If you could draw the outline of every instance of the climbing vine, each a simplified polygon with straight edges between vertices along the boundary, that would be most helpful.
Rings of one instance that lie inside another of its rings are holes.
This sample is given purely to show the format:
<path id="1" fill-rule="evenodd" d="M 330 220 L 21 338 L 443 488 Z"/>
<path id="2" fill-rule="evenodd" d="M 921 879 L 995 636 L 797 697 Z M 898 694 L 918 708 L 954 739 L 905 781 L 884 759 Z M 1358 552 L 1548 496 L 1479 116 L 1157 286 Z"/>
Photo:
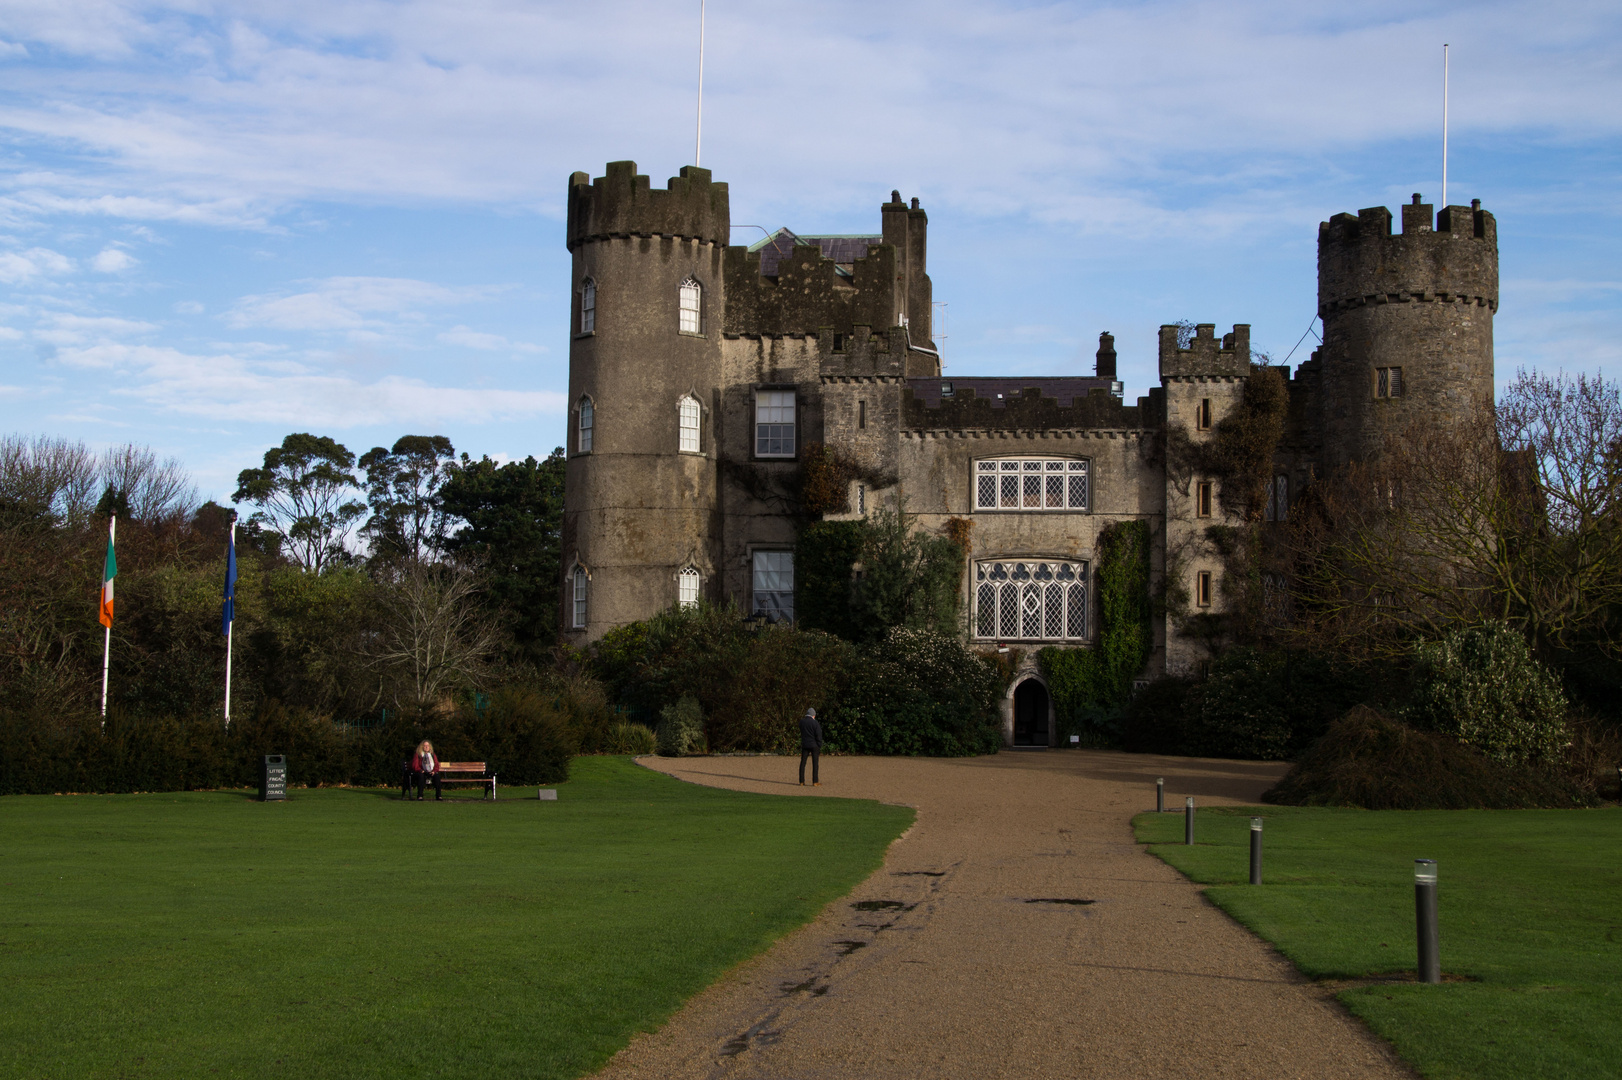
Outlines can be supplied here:
<path id="1" fill-rule="evenodd" d="M 1150 595 L 1150 533 L 1146 521 L 1129 521 L 1112 524 L 1100 536 L 1096 580 L 1099 599 L 1099 632 L 1093 649 L 1043 648 L 1037 655 L 1038 664 L 1052 696 L 1062 738 L 1075 733 L 1091 744 L 1110 743 L 1119 733 L 1121 715 L 1131 692 L 1132 682 L 1146 664 L 1153 645 L 1153 607 Z"/>

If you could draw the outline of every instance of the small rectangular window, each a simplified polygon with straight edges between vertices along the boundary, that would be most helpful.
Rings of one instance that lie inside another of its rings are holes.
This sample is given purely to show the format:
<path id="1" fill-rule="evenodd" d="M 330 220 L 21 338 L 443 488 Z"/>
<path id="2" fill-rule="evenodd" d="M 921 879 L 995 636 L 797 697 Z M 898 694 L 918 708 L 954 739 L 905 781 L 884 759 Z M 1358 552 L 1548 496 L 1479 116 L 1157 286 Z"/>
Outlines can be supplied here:
<path id="1" fill-rule="evenodd" d="M 857 421 L 857 425 L 859 429 L 865 428 L 866 414 L 866 404 L 865 400 L 858 400 Z"/>
<path id="2" fill-rule="evenodd" d="M 784 551 L 754 551 L 753 556 L 753 610 L 755 614 L 763 615 L 772 621 L 792 621 L 794 584 L 793 553 Z"/>
<path id="3" fill-rule="evenodd" d="M 1198 482 L 1196 489 L 1196 515 L 1203 518 L 1212 516 L 1212 482 Z"/>
<path id="4" fill-rule="evenodd" d="M 594 411 L 593 404 L 589 399 L 582 399 L 578 412 L 578 427 L 577 450 L 581 453 L 588 453 L 592 451 L 593 439 Z"/>
<path id="5" fill-rule="evenodd" d="M 1200 400 L 1199 404 L 1196 410 L 1196 426 L 1198 430 L 1209 430 L 1212 426 L 1211 422 L 1212 412 L 1210 398 L 1205 398 Z"/>
<path id="6" fill-rule="evenodd" d="M 1289 481 L 1287 475 L 1278 475 L 1268 479 L 1265 497 L 1264 516 L 1267 521 L 1283 522 L 1287 519 L 1289 500 Z"/>
<path id="7" fill-rule="evenodd" d="M 1389 369 L 1389 388 L 1391 397 L 1399 397 L 1403 395 L 1402 367 L 1393 367 Z"/>
<path id="8" fill-rule="evenodd" d="M 1202 607 L 1207 607 L 1211 606 L 1212 574 L 1208 571 L 1199 571 L 1196 576 L 1196 605 Z"/>
<path id="9" fill-rule="evenodd" d="M 795 457 L 795 394 L 791 391 L 756 391 L 756 457 Z"/>
<path id="10" fill-rule="evenodd" d="M 1380 398 L 1394 398 L 1402 396 L 1403 391 L 1402 368 L 1398 367 L 1376 368 L 1376 396 Z"/>
<path id="11" fill-rule="evenodd" d="M 837 333 L 833 335 L 832 346 L 833 353 L 843 353 L 845 350 L 845 335 Z"/>
<path id="12" fill-rule="evenodd" d="M 866 511 L 866 491 L 865 484 L 857 484 L 857 512 L 865 515 Z"/>

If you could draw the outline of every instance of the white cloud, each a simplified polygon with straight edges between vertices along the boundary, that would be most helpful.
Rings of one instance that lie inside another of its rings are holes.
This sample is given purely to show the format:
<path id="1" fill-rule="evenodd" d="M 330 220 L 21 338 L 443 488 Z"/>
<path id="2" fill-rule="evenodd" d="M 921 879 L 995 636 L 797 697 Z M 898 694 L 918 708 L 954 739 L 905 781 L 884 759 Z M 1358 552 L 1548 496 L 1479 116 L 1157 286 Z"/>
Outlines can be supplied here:
<path id="1" fill-rule="evenodd" d="M 120 248 L 112 247 L 107 247 L 91 259 L 91 267 L 98 272 L 105 273 L 118 273 L 128 269 L 138 264 L 138 260 Z"/>
<path id="2" fill-rule="evenodd" d="M 96 317 L 62 313 L 48 313 L 41 317 L 41 327 L 32 333 L 35 339 L 60 347 L 80 345 L 90 341 L 107 342 L 150 333 L 160 329 L 155 324 L 139 321 L 106 316 Z"/>
<path id="3" fill-rule="evenodd" d="M 180 301 L 173 304 L 173 309 L 177 314 L 190 315 L 201 314 L 206 309 L 202 303 L 195 301 Z"/>
<path id="4" fill-rule="evenodd" d="M 548 351 L 544 346 L 521 342 L 512 341 L 501 335 L 476 331 L 466 326 L 456 326 L 449 331 L 438 334 L 437 339 L 440 343 L 487 351 L 509 351 L 538 354 Z"/>
<path id="5" fill-rule="evenodd" d="M 346 375 L 304 370 L 274 370 L 229 353 L 201 356 L 168 347 L 110 344 L 59 350 L 58 361 L 72 367 L 117 372 L 132 382 L 113 391 L 158 411 L 242 422 L 260 422 L 340 429 L 382 424 L 403 425 L 458 421 L 509 420 L 561 415 L 565 410 L 565 394 L 547 391 L 442 386 L 392 375 L 365 383 Z"/>
<path id="6" fill-rule="evenodd" d="M 0 340 L 11 341 L 15 341 L 23 339 L 26 335 L 21 331 L 11 327 L 5 326 L 0 326 Z"/>
<path id="7" fill-rule="evenodd" d="M 380 315 L 419 320 L 421 308 L 457 304 L 489 295 L 489 288 L 453 288 L 413 279 L 369 277 L 334 277 L 318 283 L 311 291 L 287 295 L 244 296 L 225 317 L 232 327 L 258 326 L 288 330 L 345 330 L 358 332 L 385 324 Z"/>
<path id="8" fill-rule="evenodd" d="M 36 247 L 24 252 L 0 252 L 0 283 L 19 284 L 44 276 L 59 276 L 71 272 L 75 265 L 72 259 L 52 250 Z"/>

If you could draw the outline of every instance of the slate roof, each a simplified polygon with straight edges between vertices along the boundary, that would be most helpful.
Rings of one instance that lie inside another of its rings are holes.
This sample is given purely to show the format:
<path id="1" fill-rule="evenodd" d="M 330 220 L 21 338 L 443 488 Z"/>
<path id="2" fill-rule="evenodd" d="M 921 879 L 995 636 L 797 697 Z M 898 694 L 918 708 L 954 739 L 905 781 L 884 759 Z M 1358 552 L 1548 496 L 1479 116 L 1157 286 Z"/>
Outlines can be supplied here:
<path id="1" fill-rule="evenodd" d="M 761 253 L 761 272 L 763 276 L 776 277 L 780 261 L 790 255 L 795 244 L 806 246 L 815 245 L 820 248 L 823 256 L 845 266 L 867 256 L 869 245 L 881 244 L 882 236 L 848 235 L 831 235 L 821 236 L 799 235 L 786 228 L 780 228 L 768 238 L 756 242 L 747 250 Z"/>
<path id="2" fill-rule="evenodd" d="M 955 399 L 968 398 L 971 392 L 978 399 L 989 399 L 993 408 L 1003 408 L 1008 399 L 1017 399 L 1028 389 L 1037 389 L 1042 397 L 1056 399 L 1059 407 L 1070 407 L 1077 398 L 1085 399 L 1090 392 L 1096 389 L 1119 398 L 1122 392 L 1122 383 L 1106 378 L 1079 376 L 1052 377 L 913 377 L 906 380 L 916 400 L 928 408 L 940 408 L 943 396 Z"/>

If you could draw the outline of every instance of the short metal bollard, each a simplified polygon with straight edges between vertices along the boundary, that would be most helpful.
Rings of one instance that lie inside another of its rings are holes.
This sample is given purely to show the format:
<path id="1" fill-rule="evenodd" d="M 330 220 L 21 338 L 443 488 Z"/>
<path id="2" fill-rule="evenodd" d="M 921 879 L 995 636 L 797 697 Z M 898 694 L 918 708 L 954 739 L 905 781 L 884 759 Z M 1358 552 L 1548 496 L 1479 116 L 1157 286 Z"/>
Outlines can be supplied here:
<path id="1" fill-rule="evenodd" d="M 1194 822 L 1195 806 L 1194 797 L 1186 797 L 1185 808 L 1185 845 L 1194 845 Z"/>
<path id="2" fill-rule="evenodd" d="M 1156 785 L 1156 809 L 1157 813 L 1163 813 L 1165 809 L 1164 802 L 1164 778 L 1157 778 Z"/>
<path id="3" fill-rule="evenodd" d="M 1263 819 L 1259 817 L 1252 817 L 1250 827 L 1250 885 L 1258 885 L 1262 884 L 1262 841 Z"/>
<path id="4" fill-rule="evenodd" d="M 1418 976 L 1420 983 L 1441 983 L 1439 946 L 1437 888 L 1437 865 L 1435 860 L 1418 858 L 1415 862 L 1415 894 L 1418 947 Z"/>

